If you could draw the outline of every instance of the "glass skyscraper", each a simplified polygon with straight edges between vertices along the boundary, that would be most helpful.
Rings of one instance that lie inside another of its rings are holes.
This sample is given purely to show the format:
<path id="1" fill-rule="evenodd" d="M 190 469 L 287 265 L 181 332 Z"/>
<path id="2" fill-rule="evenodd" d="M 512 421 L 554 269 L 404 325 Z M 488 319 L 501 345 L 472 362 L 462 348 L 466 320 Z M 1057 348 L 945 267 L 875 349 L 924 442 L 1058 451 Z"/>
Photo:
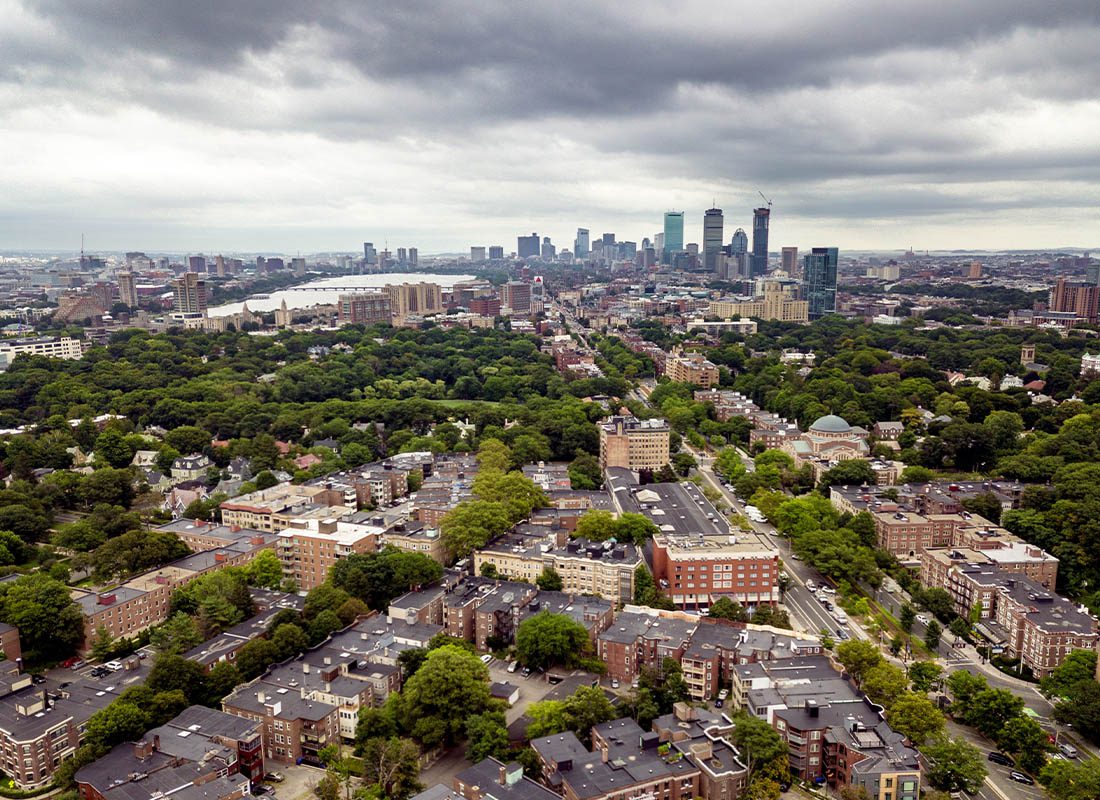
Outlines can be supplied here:
<path id="1" fill-rule="evenodd" d="M 838 247 L 814 247 L 811 252 L 804 257 L 803 273 L 805 298 L 808 302 L 808 315 L 810 320 L 818 319 L 827 314 L 836 313 L 836 298 L 838 255 Z"/>
<path id="2" fill-rule="evenodd" d="M 770 215 L 770 208 L 754 208 L 752 253 L 751 260 L 751 277 L 755 278 L 766 273 L 768 264 L 768 239 Z"/>
<path id="3" fill-rule="evenodd" d="M 574 256 L 578 258 L 587 258 L 590 252 L 590 233 L 588 229 L 578 228 L 574 244 Z"/>
<path id="4" fill-rule="evenodd" d="M 703 241 L 704 267 L 707 273 L 718 274 L 721 265 L 724 219 L 722 209 L 712 208 L 706 211 L 704 215 L 704 234 Z"/>
<path id="5" fill-rule="evenodd" d="M 671 263 L 672 254 L 682 251 L 684 242 L 684 212 L 666 212 L 664 216 L 664 233 L 662 263 L 667 264 Z"/>

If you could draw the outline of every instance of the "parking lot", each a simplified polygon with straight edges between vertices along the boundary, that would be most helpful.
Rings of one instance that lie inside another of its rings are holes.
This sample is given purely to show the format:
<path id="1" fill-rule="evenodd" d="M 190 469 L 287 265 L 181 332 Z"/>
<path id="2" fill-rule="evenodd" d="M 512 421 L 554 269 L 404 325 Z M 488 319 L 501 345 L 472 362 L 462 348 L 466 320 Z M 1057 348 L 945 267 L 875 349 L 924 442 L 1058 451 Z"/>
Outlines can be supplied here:
<path id="1" fill-rule="evenodd" d="M 276 771 L 284 777 L 283 782 L 266 784 L 272 789 L 271 793 L 261 796 L 268 800 L 311 800 L 315 798 L 313 789 L 324 775 L 324 770 L 306 765 L 289 765 L 267 764 L 269 771 Z"/>

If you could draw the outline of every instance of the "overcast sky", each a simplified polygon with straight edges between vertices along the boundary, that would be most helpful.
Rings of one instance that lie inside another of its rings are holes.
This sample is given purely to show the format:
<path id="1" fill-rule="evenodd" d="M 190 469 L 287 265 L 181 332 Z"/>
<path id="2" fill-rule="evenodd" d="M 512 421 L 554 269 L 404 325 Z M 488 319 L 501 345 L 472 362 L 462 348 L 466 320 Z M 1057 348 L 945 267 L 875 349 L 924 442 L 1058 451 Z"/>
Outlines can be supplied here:
<path id="1" fill-rule="evenodd" d="M 725 211 L 726 241 L 738 225 L 749 229 L 758 189 L 774 201 L 771 245 L 833 245 L 844 248 L 1029 248 L 1100 245 L 1100 4 L 1095 0 L 709 2 L 460 0 L 454 2 L 281 0 L 0 0 L 0 248 L 77 248 L 83 231 L 90 249 L 278 251 L 358 250 L 364 240 L 438 253 L 497 243 L 513 251 L 517 234 L 535 231 L 569 247 L 578 225 L 639 241 L 659 230 L 665 209 L 687 211 L 686 241 L 701 241 L 702 212 L 715 200 Z"/>

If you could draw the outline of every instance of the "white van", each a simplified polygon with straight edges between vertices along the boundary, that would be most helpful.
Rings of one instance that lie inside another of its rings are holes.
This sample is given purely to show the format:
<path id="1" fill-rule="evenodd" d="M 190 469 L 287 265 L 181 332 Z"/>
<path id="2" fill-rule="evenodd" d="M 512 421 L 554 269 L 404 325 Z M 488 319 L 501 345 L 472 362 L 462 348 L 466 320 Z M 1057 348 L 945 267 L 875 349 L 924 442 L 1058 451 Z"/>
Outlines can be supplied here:
<path id="1" fill-rule="evenodd" d="M 838 610 L 833 614 L 837 622 L 842 625 L 847 624 L 848 620 L 847 615 L 842 611 Z"/>
<path id="2" fill-rule="evenodd" d="M 806 588 L 811 591 L 815 590 L 816 586 L 815 582 L 811 579 L 807 579 L 805 583 Z"/>
<path id="3" fill-rule="evenodd" d="M 1078 750 L 1072 745 L 1064 743 L 1061 743 L 1057 746 L 1059 751 L 1068 758 L 1075 759 L 1078 757 Z"/>
<path id="4" fill-rule="evenodd" d="M 518 667 L 518 661 L 512 661 L 509 665 L 507 669 L 507 673 L 515 673 Z"/>

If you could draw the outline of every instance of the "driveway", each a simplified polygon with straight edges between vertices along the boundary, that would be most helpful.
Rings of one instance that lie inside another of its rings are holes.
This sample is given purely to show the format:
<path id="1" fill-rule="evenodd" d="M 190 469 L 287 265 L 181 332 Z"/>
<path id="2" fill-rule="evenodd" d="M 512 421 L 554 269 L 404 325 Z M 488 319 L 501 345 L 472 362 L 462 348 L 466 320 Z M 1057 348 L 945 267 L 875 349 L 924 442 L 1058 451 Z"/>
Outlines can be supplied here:
<path id="1" fill-rule="evenodd" d="M 305 765 L 283 765 L 273 762 L 265 764 L 269 772 L 273 771 L 278 772 L 286 778 L 283 782 L 267 784 L 272 788 L 275 800 L 315 800 L 313 789 L 324 775 L 325 771 L 321 769 Z M 272 799 L 272 794 L 261 796 L 267 800 Z"/>

